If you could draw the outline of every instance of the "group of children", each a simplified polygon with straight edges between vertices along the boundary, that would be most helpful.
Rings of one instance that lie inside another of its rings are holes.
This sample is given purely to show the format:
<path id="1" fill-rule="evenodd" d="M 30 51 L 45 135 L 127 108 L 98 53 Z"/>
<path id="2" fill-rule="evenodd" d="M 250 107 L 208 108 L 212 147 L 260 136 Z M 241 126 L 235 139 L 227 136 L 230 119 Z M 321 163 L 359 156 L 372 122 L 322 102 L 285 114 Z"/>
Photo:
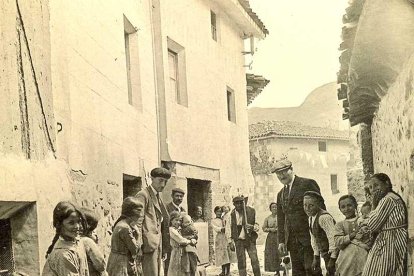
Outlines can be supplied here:
<path id="1" fill-rule="evenodd" d="M 309 218 L 312 243 L 313 248 L 316 256 L 312 265 L 314 270 L 320 269 L 318 257 L 324 258 L 327 271 L 327 275 L 346 276 L 354 276 L 361 275 L 365 265 L 369 251 L 373 243 L 373 239 L 372 235 L 366 226 L 368 217 L 371 210 L 371 206 L 370 202 L 365 202 L 361 208 L 361 215 L 358 215 L 358 204 L 356 198 L 352 195 L 345 195 L 341 197 L 338 202 L 339 208 L 345 219 L 336 223 L 332 216 L 327 212 L 319 207 L 313 212 L 309 205 L 319 206 L 317 201 L 323 200 L 321 196 L 313 195 L 317 193 L 306 192 L 304 198 L 304 208 Z M 317 228 L 312 222 L 312 218 L 317 219 Z M 321 234 L 316 232 L 319 226 Z M 324 245 L 324 238 L 329 244 Z"/>
<path id="2" fill-rule="evenodd" d="M 111 239 L 111 250 L 107 265 L 103 255 L 97 244 L 97 239 L 93 232 L 97 226 L 99 219 L 91 209 L 80 208 L 69 202 L 64 201 L 57 204 L 53 212 L 53 225 L 56 230 L 55 236 L 47 251 L 45 264 L 42 276 L 64 276 L 68 275 L 91 276 L 142 276 L 142 236 L 140 224 L 142 224 L 142 204 L 134 197 L 128 197 L 123 201 L 121 215 L 114 224 Z M 173 276 L 196 276 L 198 258 L 196 248 L 198 234 L 189 215 L 173 211 L 170 215 L 170 242 L 172 247 L 171 258 L 168 275 Z"/>

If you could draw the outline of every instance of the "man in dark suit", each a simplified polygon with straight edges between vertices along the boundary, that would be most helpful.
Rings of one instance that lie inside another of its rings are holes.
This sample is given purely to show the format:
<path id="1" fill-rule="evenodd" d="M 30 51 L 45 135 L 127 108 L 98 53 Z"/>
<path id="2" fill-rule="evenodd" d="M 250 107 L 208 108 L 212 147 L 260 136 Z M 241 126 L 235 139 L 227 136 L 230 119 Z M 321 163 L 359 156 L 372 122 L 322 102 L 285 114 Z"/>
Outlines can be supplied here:
<path id="1" fill-rule="evenodd" d="M 143 260 L 142 264 L 143 268 L 143 274 L 147 276 L 158 276 L 162 275 L 161 268 L 161 262 L 165 254 L 162 246 L 168 241 L 163 237 L 168 237 L 165 232 L 169 230 L 168 228 L 169 216 L 160 194 L 164 189 L 171 174 L 166 168 L 155 168 L 150 173 L 152 182 L 151 185 L 138 192 L 136 196 L 143 206 L 143 211 L 144 219 L 142 223 L 143 243 L 142 247 L 143 255 Z"/>
<path id="2" fill-rule="evenodd" d="M 235 207 L 231 214 L 231 238 L 234 242 L 235 246 L 238 263 L 239 276 L 247 276 L 246 265 L 246 250 L 250 258 L 254 276 L 261 276 L 259 262 L 257 254 L 256 243 L 258 227 L 255 220 L 255 210 L 251 207 L 246 206 L 245 198 L 242 196 L 238 196 L 233 199 L 233 203 Z"/>
<path id="3" fill-rule="evenodd" d="M 182 189 L 178 188 L 173 188 L 171 193 L 172 201 L 166 205 L 166 208 L 169 214 L 171 214 L 171 212 L 176 211 L 180 213 L 186 212 L 184 208 L 180 206 L 183 201 L 184 196 L 185 192 Z M 167 276 L 171 253 L 172 248 L 170 244 L 168 243 L 163 243 L 164 248 L 164 252 L 167 253 L 166 260 L 165 258 L 164 265 L 164 276 Z M 168 237 L 164 238 L 169 241 L 169 234 L 168 232 Z"/>
<path id="4" fill-rule="evenodd" d="M 171 198 L 172 196 L 172 201 L 169 203 L 168 203 L 166 207 L 168 212 L 170 213 L 173 211 L 178 211 L 179 213 L 186 212 L 184 208 L 181 206 L 185 193 L 182 189 L 178 188 L 173 188 L 172 191 Z"/>
<path id="5" fill-rule="evenodd" d="M 320 189 L 315 180 L 303 178 L 295 175 L 293 171 L 292 164 L 288 159 L 284 158 L 275 162 L 275 166 L 271 172 L 276 173 L 279 180 L 284 186 L 277 196 L 277 216 L 278 228 L 279 250 L 282 254 L 286 254 L 289 250 L 292 263 L 292 276 L 307 276 L 314 275 L 312 272 L 313 250 L 311 246 L 311 241 L 308 227 L 308 218 L 303 207 L 303 196 L 306 191 L 314 191 L 320 193 Z M 322 208 L 326 209 L 324 203 Z"/>

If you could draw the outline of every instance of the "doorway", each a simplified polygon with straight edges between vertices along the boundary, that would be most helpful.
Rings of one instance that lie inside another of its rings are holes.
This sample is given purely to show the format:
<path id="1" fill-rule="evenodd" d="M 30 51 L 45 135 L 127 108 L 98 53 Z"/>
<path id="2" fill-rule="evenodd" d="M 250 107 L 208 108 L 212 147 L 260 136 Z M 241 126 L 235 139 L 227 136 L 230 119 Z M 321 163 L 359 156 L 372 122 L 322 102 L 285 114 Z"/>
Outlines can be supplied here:
<path id="1" fill-rule="evenodd" d="M 7 276 L 11 275 L 15 270 L 14 258 L 13 253 L 12 243 L 11 226 L 10 219 L 0 219 L 0 276 Z"/>
<path id="2" fill-rule="evenodd" d="M 211 198 L 210 181 L 196 179 L 188 178 L 187 181 L 187 200 L 188 212 L 191 217 L 194 217 L 198 206 L 202 207 L 203 211 L 202 219 L 205 221 L 211 219 L 211 204 Z"/>
<path id="3" fill-rule="evenodd" d="M 212 217 L 212 200 L 211 183 L 210 181 L 195 179 L 187 178 L 187 202 L 188 212 L 190 216 L 194 218 L 196 211 L 196 207 L 198 206 L 202 207 L 203 211 L 202 219 L 194 223 L 194 225 L 198 231 L 199 237 L 197 246 L 198 256 L 201 265 L 209 264 L 211 255 L 213 251 L 212 236 L 213 234 L 209 227 L 209 222 Z"/>

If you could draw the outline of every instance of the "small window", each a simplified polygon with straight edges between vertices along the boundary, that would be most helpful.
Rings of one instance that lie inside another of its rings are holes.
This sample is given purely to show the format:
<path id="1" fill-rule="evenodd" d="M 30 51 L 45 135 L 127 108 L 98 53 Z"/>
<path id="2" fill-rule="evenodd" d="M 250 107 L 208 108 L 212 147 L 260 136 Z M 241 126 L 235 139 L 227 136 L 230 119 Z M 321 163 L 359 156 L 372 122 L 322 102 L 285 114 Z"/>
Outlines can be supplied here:
<path id="1" fill-rule="evenodd" d="M 168 52 L 169 73 L 170 84 L 171 94 L 176 96 L 175 97 L 178 104 L 180 101 L 179 85 L 178 80 L 178 60 L 177 53 L 174 52 L 170 50 Z"/>
<path id="2" fill-rule="evenodd" d="M 211 12 L 211 29 L 212 39 L 216 41 L 217 41 L 217 20 L 216 15 L 212 10 Z"/>
<path id="3" fill-rule="evenodd" d="M 186 72 L 185 51 L 183 47 L 169 38 L 167 39 L 168 49 L 168 65 L 169 81 L 171 96 L 175 98 L 175 101 L 179 104 L 184 106 L 188 106 L 187 90 L 186 85 Z"/>
<path id="4" fill-rule="evenodd" d="M 235 103 L 235 97 L 234 92 L 231 88 L 227 87 L 227 110 L 228 120 L 235 123 L 236 122 Z"/>
<path id="5" fill-rule="evenodd" d="M 326 152 L 327 150 L 327 145 L 326 141 L 319 141 L 318 144 L 318 148 L 320 152 Z"/>
<path id="6" fill-rule="evenodd" d="M 331 188 L 332 194 L 337 194 L 339 193 L 338 186 L 338 182 L 337 175 L 335 174 L 331 174 Z"/>
<path id="7" fill-rule="evenodd" d="M 134 196 L 141 190 L 142 186 L 142 184 L 141 177 L 132 176 L 132 175 L 123 174 L 123 197 L 124 199 L 129 196 Z"/>
<path id="8" fill-rule="evenodd" d="M 136 107 L 141 110 L 141 88 L 140 79 L 139 60 L 138 37 L 136 29 L 124 15 L 124 39 L 125 49 L 126 69 L 127 75 L 128 97 L 128 103 Z"/>

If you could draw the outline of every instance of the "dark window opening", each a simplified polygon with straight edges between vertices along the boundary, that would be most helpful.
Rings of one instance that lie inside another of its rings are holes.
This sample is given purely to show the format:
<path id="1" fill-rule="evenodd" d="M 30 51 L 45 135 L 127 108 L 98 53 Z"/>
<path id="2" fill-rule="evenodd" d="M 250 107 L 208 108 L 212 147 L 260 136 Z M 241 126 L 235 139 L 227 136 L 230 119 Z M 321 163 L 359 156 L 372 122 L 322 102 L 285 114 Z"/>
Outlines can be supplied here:
<path id="1" fill-rule="evenodd" d="M 216 15 L 212 10 L 211 13 L 211 31 L 213 40 L 217 41 L 217 22 Z"/>
<path id="2" fill-rule="evenodd" d="M 332 174 L 331 177 L 331 188 L 332 194 L 336 194 L 339 193 L 338 186 L 338 181 L 337 176 L 336 174 Z"/>
<path id="3" fill-rule="evenodd" d="M 11 227 L 9 219 L 0 220 L 0 276 L 7 276 L 11 275 L 15 270 L 15 265 L 13 253 L 12 240 Z"/>
<path id="4" fill-rule="evenodd" d="M 123 197 L 124 199 L 129 196 L 135 196 L 142 188 L 142 182 L 141 177 L 131 176 L 132 175 L 123 174 Z"/>
<path id="5" fill-rule="evenodd" d="M 327 143 L 324 141 L 319 141 L 318 144 L 318 148 L 320 152 L 326 152 L 327 150 Z"/>
<path id="6" fill-rule="evenodd" d="M 235 97 L 233 89 L 227 88 L 227 114 L 228 120 L 235 123 L 236 121 L 235 102 Z"/>

